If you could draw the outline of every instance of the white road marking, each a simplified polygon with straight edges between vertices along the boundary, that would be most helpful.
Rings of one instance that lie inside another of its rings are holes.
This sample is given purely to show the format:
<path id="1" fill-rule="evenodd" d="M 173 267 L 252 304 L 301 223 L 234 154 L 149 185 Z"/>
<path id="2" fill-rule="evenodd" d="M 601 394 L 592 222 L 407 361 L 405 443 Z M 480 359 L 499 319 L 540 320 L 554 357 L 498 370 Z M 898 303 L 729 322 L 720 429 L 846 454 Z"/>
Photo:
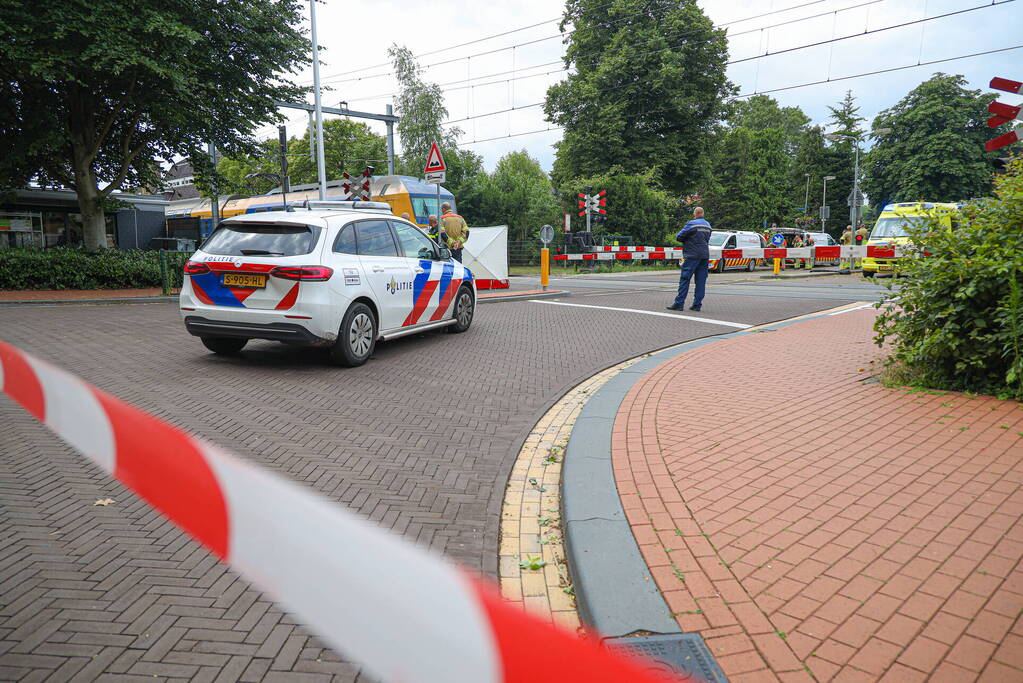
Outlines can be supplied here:
<path id="1" fill-rule="evenodd" d="M 872 303 L 866 304 L 854 307 L 831 313 L 827 314 L 829 316 L 833 316 L 850 312 L 872 307 L 875 305 Z"/>
<path id="2" fill-rule="evenodd" d="M 531 299 L 530 302 L 551 305 L 575 307 L 587 308 L 608 311 L 614 311 L 634 313 L 687 320 L 731 327 L 741 329 L 749 329 L 751 325 L 698 317 L 662 312 L 623 308 L 560 302 Z"/>

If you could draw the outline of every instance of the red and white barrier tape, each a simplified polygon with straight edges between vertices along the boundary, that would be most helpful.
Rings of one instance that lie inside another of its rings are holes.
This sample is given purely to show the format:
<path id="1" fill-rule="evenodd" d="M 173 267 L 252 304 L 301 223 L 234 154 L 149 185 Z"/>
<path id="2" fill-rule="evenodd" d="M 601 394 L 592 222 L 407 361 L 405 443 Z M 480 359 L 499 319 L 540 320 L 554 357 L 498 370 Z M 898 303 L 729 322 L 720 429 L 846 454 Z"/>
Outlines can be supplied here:
<path id="1" fill-rule="evenodd" d="M 486 683 L 582 680 L 604 683 L 664 681 L 644 671 L 641 663 L 606 651 L 595 642 L 557 628 L 504 602 L 496 591 L 453 564 L 379 528 L 309 490 L 182 431 L 107 394 L 64 371 L 0 341 L 0 389 L 104 471 L 119 480 L 253 584 L 262 589 L 337 649 L 385 681 Z"/>
<path id="2" fill-rule="evenodd" d="M 899 246 L 819 246 L 817 247 L 785 248 L 754 248 L 732 249 L 710 248 L 710 259 L 755 259 L 794 258 L 801 259 L 832 260 L 840 258 L 894 258 L 904 254 Z M 558 254 L 551 256 L 555 260 L 642 260 L 679 259 L 683 258 L 683 248 L 660 248 L 660 251 L 599 252 L 580 254 Z"/>

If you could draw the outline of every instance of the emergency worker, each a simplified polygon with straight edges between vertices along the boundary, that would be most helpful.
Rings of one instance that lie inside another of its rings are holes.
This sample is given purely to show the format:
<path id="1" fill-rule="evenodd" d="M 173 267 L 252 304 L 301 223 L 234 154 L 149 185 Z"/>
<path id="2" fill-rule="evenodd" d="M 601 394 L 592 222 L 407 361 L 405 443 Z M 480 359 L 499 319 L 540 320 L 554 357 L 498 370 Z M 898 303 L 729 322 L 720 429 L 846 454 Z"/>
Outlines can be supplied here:
<path id="1" fill-rule="evenodd" d="M 445 201 L 441 207 L 443 213 L 440 218 L 441 231 L 446 237 L 447 246 L 450 250 L 454 259 L 461 262 L 463 247 L 469 236 L 469 228 L 463 217 L 451 211 L 451 204 Z"/>
<path id="2" fill-rule="evenodd" d="M 843 233 L 840 240 L 842 245 L 852 245 L 852 235 L 853 233 L 852 226 L 850 223 Z M 852 258 L 846 258 L 841 260 L 841 269 L 847 269 L 851 268 L 852 262 Z"/>
<path id="3" fill-rule="evenodd" d="M 440 244 L 438 233 L 438 220 L 436 215 L 432 214 L 428 216 L 428 220 L 427 235 Z"/>
<path id="4" fill-rule="evenodd" d="M 684 310 L 690 282 L 695 277 L 695 294 L 690 311 L 700 311 L 704 297 L 709 264 L 709 242 L 712 230 L 711 226 L 704 216 L 704 208 L 696 207 L 693 212 L 693 218 L 676 234 L 676 240 L 683 242 L 683 258 L 677 295 L 673 304 L 667 307 L 670 310 Z"/>
<path id="5" fill-rule="evenodd" d="M 867 243 L 868 233 L 864 225 L 860 224 L 855 234 L 855 246 L 862 246 Z M 861 262 L 860 259 L 856 259 L 855 263 L 855 267 L 859 267 Z"/>
<path id="6" fill-rule="evenodd" d="M 800 234 L 796 234 L 792 240 L 792 248 L 802 248 L 804 245 L 802 237 Z M 804 259 L 799 259 L 793 258 L 793 269 L 799 269 L 801 265 L 805 265 Z"/>

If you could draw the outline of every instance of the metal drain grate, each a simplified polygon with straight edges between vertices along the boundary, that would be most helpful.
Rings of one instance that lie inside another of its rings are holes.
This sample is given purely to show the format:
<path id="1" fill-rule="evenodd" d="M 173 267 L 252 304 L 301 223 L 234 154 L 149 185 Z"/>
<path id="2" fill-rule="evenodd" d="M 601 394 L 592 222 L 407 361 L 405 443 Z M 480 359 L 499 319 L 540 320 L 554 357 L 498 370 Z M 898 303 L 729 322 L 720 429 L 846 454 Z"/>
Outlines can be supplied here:
<path id="1" fill-rule="evenodd" d="M 604 645 L 613 650 L 636 652 L 652 660 L 648 669 L 651 673 L 672 674 L 682 674 L 711 683 L 727 683 L 728 680 L 699 634 L 687 633 L 667 635 L 615 638 L 604 640 Z"/>

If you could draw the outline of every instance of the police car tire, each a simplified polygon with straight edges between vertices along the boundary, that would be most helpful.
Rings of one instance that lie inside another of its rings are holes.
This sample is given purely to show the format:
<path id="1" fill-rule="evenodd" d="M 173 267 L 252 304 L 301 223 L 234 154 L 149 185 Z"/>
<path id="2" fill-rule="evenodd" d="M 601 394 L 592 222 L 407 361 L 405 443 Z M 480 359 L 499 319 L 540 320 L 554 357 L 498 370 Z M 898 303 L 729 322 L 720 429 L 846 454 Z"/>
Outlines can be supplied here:
<path id="1" fill-rule="evenodd" d="M 372 355 L 375 348 L 377 336 L 377 322 L 371 309 L 365 303 L 357 302 L 350 306 L 342 321 L 337 339 L 331 350 L 331 357 L 334 363 L 348 367 L 355 367 L 363 365 Z"/>
<path id="2" fill-rule="evenodd" d="M 752 272 L 755 270 L 757 263 L 756 264 L 756 259 L 750 259 L 747 268 L 747 272 Z"/>
<path id="3" fill-rule="evenodd" d="M 725 258 L 720 258 L 722 259 L 718 259 L 715 272 L 722 273 L 725 271 L 726 263 Z"/>
<path id="4" fill-rule="evenodd" d="M 475 304 L 470 287 L 462 286 L 456 296 L 453 307 L 453 314 L 456 321 L 454 324 L 447 326 L 447 331 L 451 333 L 461 333 L 467 331 L 471 325 L 474 316 Z"/>
<path id="5" fill-rule="evenodd" d="M 224 355 L 234 355 L 241 351 L 243 347 L 247 344 L 248 339 L 227 337 L 202 336 L 201 340 L 204 346 L 215 354 Z"/>

